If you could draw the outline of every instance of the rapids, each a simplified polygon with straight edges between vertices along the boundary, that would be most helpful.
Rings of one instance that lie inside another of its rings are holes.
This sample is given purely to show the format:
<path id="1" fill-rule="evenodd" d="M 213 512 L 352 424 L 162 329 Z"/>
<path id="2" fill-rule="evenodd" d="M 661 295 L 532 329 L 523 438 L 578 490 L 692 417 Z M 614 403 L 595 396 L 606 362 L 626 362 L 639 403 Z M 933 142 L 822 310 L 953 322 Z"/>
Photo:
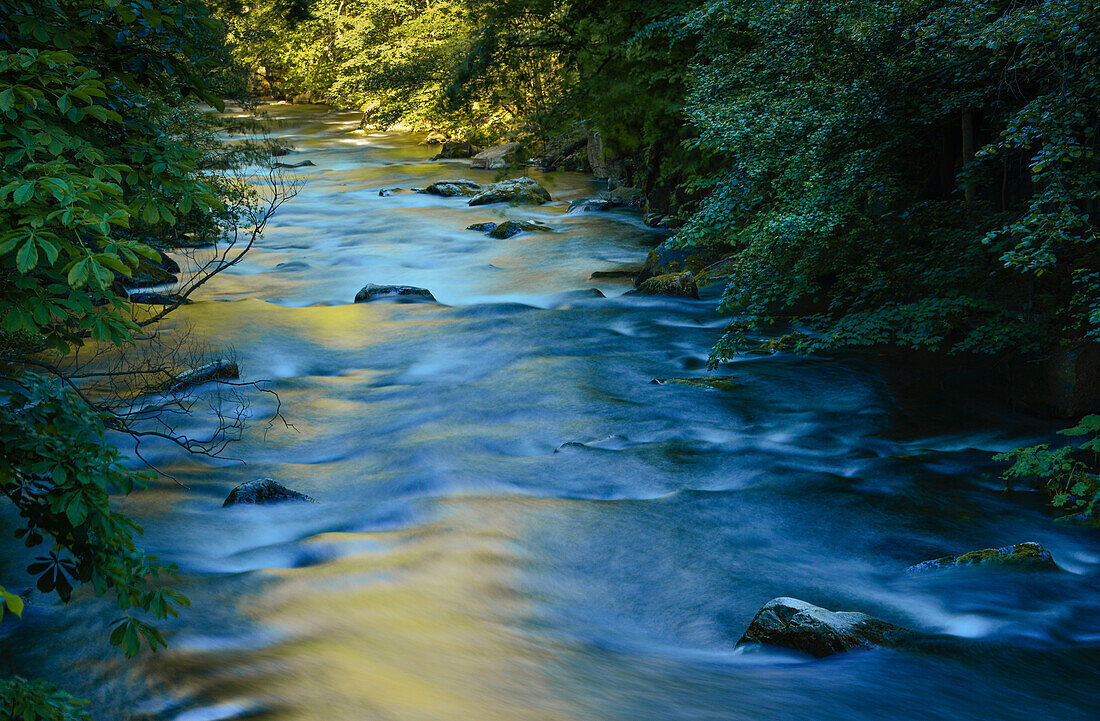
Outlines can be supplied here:
<path id="1" fill-rule="evenodd" d="M 170 648 L 127 662 L 105 639 L 117 611 L 83 593 L 69 606 L 36 600 L 21 625 L 0 640 L 0 671 L 47 677 L 92 702 L 96 719 L 330 721 L 604 721 L 744 719 L 1095 719 L 1100 707 L 1100 541 L 1094 531 L 1054 524 L 1035 493 L 1004 494 L 988 455 L 1033 439 L 1051 427 L 957 395 L 913 399 L 897 392 L 874 361 L 752 355 L 718 370 L 733 386 L 719 390 L 650 380 L 703 376 L 709 347 L 726 321 L 714 311 L 716 287 L 700 301 L 626 296 L 623 282 L 586 280 L 593 271 L 636 265 L 663 236 L 629 212 L 565 214 L 569 200 L 596 195 L 600 185 L 580 174 L 529 172 L 550 190 L 555 202 L 536 208 L 468 207 L 463 199 L 378 191 L 450 178 L 494 179 L 460 161 L 429 162 L 417 135 L 352 133 L 359 116 L 281 105 L 272 132 L 297 146 L 286 160 L 316 163 L 297 172 L 306 182 L 244 262 L 209 283 L 172 321 L 214 347 L 232 349 L 246 380 L 268 379 L 292 428 L 264 423 L 273 400 L 255 396 L 252 422 L 229 454 L 248 461 L 210 460 L 158 446 L 149 457 L 188 487 L 163 480 L 121 504 L 144 525 L 146 549 L 178 564 L 192 608 L 164 626 Z M 817 661 L 778 651 L 734 651 L 738 638 L 762 603 L 783 595 L 959 638 L 953 653 L 923 655 L 874 649 Z M 1031 575 L 981 569 L 908 576 L 906 566 L 939 555 L 1032 540 L 1045 544 L 1065 572 Z M 318 504 L 220 508 L 233 485 L 266 475 L 319 500 Z M 351 303 L 357 289 L 368 283 L 426 286 L 440 304 Z M 538 219 L 556 230 L 496 241 L 465 226 L 505 218 Z"/>

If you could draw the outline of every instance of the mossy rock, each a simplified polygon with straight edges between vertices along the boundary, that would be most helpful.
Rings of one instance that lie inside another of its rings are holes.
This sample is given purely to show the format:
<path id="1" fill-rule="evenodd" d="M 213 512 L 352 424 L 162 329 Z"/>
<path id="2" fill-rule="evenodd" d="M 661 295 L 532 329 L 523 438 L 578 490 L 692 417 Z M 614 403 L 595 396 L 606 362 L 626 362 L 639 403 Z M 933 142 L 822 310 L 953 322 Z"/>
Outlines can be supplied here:
<path id="1" fill-rule="evenodd" d="M 470 206 L 477 206 L 505 202 L 518 205 L 538 205 L 552 200 L 550 193 L 531 178 L 522 177 L 499 182 L 483 190 L 468 201 Z"/>
<path id="2" fill-rule="evenodd" d="M 675 296 L 680 297 L 699 298 L 697 285 L 691 272 L 673 273 L 652 277 L 639 284 L 635 289 L 628 292 L 628 294 Z"/>
<path id="3" fill-rule="evenodd" d="M 694 275 L 702 273 L 708 266 L 721 260 L 727 250 L 708 247 L 680 247 L 672 238 L 659 245 L 648 254 L 645 264 L 636 281 L 638 285 L 653 277 L 686 271 L 690 271 Z"/>
<path id="4" fill-rule="evenodd" d="M 481 185 L 473 181 L 461 179 L 463 180 L 438 181 L 428 186 L 423 192 L 443 197 L 468 196 L 476 196 L 482 189 Z"/>
<path id="5" fill-rule="evenodd" d="M 401 302 L 435 302 L 435 298 L 428 289 L 410 286 L 388 285 L 379 285 L 371 283 L 365 286 L 358 292 L 354 299 L 355 303 L 367 302 L 379 300 L 387 300 Z"/>
<path id="6" fill-rule="evenodd" d="M 529 221 L 521 221 L 509 220 L 495 227 L 487 234 L 491 237 L 497 239 L 506 239 L 520 234 L 524 232 L 551 232 L 552 228 Z"/>
<path id="7" fill-rule="evenodd" d="M 759 644 L 783 647 L 822 657 L 849 650 L 878 646 L 895 647 L 918 637 L 915 632 L 857 612 L 834 612 L 794 598 L 782 597 L 771 600 L 763 606 L 753 619 L 738 645 Z"/>
<path id="8" fill-rule="evenodd" d="M 926 561 L 908 568 L 909 572 L 918 572 L 939 569 L 973 566 L 1013 568 L 1031 570 L 1054 570 L 1059 569 L 1051 555 L 1042 545 L 1034 542 L 1026 542 L 1011 546 L 983 549 Z"/>
<path id="9" fill-rule="evenodd" d="M 708 376 L 710 377 L 690 378 L 654 378 L 650 383 L 658 385 L 677 384 L 723 391 L 728 391 L 741 387 L 741 384 L 733 378 L 728 376 Z"/>
<path id="10" fill-rule="evenodd" d="M 498 224 L 493 222 L 484 222 L 482 223 L 471 224 L 465 228 L 468 230 L 487 233 L 495 229 Z"/>

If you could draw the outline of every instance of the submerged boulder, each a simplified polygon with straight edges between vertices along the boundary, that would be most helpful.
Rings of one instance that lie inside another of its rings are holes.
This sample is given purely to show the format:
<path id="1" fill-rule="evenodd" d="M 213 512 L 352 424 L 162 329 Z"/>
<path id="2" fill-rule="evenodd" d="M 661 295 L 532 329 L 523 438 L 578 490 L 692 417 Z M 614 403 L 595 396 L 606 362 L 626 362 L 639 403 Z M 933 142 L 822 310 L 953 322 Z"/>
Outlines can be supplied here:
<path id="1" fill-rule="evenodd" d="M 461 179 L 457 180 L 438 181 L 430 185 L 424 189 L 425 193 L 436 195 L 443 197 L 466 196 L 475 196 L 483 189 L 480 184 L 469 180 Z"/>
<path id="2" fill-rule="evenodd" d="M 239 485 L 232 490 L 223 503 L 223 507 L 241 504 L 271 504 L 291 501 L 308 502 L 317 502 L 309 496 L 287 488 L 273 479 L 267 477 L 252 480 Z"/>
<path id="3" fill-rule="evenodd" d="M 917 636 L 909 630 L 857 612 L 834 612 L 794 598 L 782 597 L 771 600 L 761 608 L 738 643 L 739 647 L 746 644 L 760 644 L 784 647 L 821 657 L 848 650 L 878 646 L 895 646 Z"/>
<path id="4" fill-rule="evenodd" d="M 566 213 L 583 212 L 598 212 L 612 209 L 616 205 L 611 200 L 604 198 L 589 198 L 571 201 Z"/>
<path id="5" fill-rule="evenodd" d="M 1022 543 L 995 549 L 991 548 L 929 560 L 910 567 L 907 571 L 912 572 L 971 566 L 1001 567 L 1034 570 L 1054 570 L 1058 568 L 1051 555 L 1041 544 L 1033 542 Z"/>
<path id="6" fill-rule="evenodd" d="M 608 280 L 620 280 L 633 281 L 640 271 L 640 268 L 625 268 L 605 271 L 595 271 L 591 273 L 588 279 L 593 280 L 605 279 Z"/>
<path id="7" fill-rule="evenodd" d="M 549 192 L 532 179 L 524 177 L 501 181 L 494 184 L 476 195 L 469 201 L 469 206 L 477 206 L 495 203 L 507 202 L 514 204 L 532 204 L 536 205 L 551 201 L 551 196 Z"/>
<path id="8" fill-rule="evenodd" d="M 401 302 L 435 302 L 435 298 L 427 289 L 409 286 L 368 284 L 356 294 L 354 301 L 356 303 L 380 300 L 389 300 Z"/>
<path id="9" fill-rule="evenodd" d="M 525 160 L 522 147 L 519 143 L 511 142 L 491 147 L 474 155 L 471 159 L 471 168 L 478 169 L 503 169 L 524 164 Z"/>
<path id="10" fill-rule="evenodd" d="M 311 167 L 316 165 L 310 160 L 305 160 L 297 163 L 290 164 L 279 162 L 274 164 L 274 168 L 291 169 L 305 167 Z"/>
<path id="11" fill-rule="evenodd" d="M 680 297 L 699 298 L 697 285 L 691 272 L 673 273 L 651 277 L 626 294 L 656 295 L 675 296 Z"/>
<path id="12" fill-rule="evenodd" d="M 655 378 L 651 380 L 651 384 L 660 385 L 672 384 L 706 388 L 716 390 L 731 390 L 740 387 L 742 384 L 731 376 L 708 376 L 707 377 L 691 378 Z"/>
<path id="13" fill-rule="evenodd" d="M 515 236 L 524 232 L 552 232 L 552 228 L 536 223 L 528 221 L 523 221 L 509 220 L 496 226 L 488 233 L 490 237 L 498 239 L 506 239 Z"/>

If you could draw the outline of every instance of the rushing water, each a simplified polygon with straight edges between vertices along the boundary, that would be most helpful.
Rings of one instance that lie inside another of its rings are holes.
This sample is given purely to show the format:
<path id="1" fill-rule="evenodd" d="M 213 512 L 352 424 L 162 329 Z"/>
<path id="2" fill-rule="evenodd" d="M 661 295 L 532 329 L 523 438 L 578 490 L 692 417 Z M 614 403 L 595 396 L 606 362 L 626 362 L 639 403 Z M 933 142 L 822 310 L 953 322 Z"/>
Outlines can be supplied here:
<path id="1" fill-rule="evenodd" d="M 917 402 L 893 395 L 873 363 L 828 361 L 782 355 L 749 357 L 719 370 L 734 381 L 724 390 L 650 382 L 653 378 L 705 376 L 705 356 L 724 320 L 713 312 L 715 288 L 701 301 L 623 296 L 627 285 L 587 281 L 590 272 L 637 264 L 662 237 L 630 213 L 565 214 L 568 200 L 592 195 L 599 187 L 584 175 L 532 173 L 556 199 L 540 208 L 467 207 L 463 199 L 377 191 L 451 178 L 494 179 L 457 161 L 433 163 L 412 135 L 351 135 L 358 117 L 285 107 L 277 131 L 317 166 L 300 171 L 308 182 L 242 264 L 208 284 L 174 322 L 215 347 L 232 346 L 246 380 L 269 379 L 294 429 L 264 425 L 271 399 L 254 399 L 255 420 L 231 453 L 249 464 L 193 458 L 162 447 L 152 457 L 188 487 L 165 481 L 122 504 L 146 526 L 146 547 L 177 564 L 194 607 L 166 626 L 170 649 L 127 662 L 106 643 L 111 607 L 87 598 L 66 607 L 38 599 L 3 643 L 0 670 L 48 677 L 92 701 L 97 718 L 442 721 L 617 721 L 703 719 L 1096 719 L 1100 705 L 1100 543 L 1094 531 L 1055 525 L 1033 494 L 1001 494 L 988 454 L 1024 442 L 1041 427 L 954 396 Z M 735 652 L 736 641 L 760 605 L 782 594 L 958 638 L 945 653 L 866 650 L 819 661 L 776 651 Z M 1064 573 L 1033 574 L 978 570 L 907 576 L 905 567 L 933 556 L 1036 540 L 1052 551 Z M 318 499 L 318 504 L 220 508 L 233 485 L 266 474 Z M 440 304 L 350 303 L 367 282 L 427 286 Z M 540 219 L 557 230 L 499 241 L 465 229 L 470 223 L 504 217 Z"/>

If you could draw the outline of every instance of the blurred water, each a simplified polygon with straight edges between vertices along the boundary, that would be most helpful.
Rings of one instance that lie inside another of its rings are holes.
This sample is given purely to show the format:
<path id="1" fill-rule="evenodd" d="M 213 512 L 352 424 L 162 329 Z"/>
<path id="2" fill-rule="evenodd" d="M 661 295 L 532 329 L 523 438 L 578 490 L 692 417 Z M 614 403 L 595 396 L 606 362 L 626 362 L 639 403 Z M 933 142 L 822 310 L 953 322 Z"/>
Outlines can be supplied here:
<path id="1" fill-rule="evenodd" d="M 271 398 L 254 398 L 254 421 L 231 453 L 248 464 L 184 456 L 167 446 L 149 456 L 188 486 L 164 482 L 122 504 L 145 525 L 147 548 L 180 565 L 193 608 L 166 628 L 170 649 L 128 663 L 106 643 L 111 607 L 85 597 L 67 607 L 37 599 L 18 628 L 1 638 L 0 671 L 45 676 L 92 700 L 97 718 L 454 721 L 701 719 L 1094 719 L 1100 707 L 1100 546 L 1095 532 L 1056 525 L 1031 494 L 1002 495 L 988 453 L 1016 445 L 1042 426 L 959 397 L 911 399 L 893 396 L 872 361 L 838 362 L 781 355 L 749 357 L 718 370 L 735 381 L 728 390 L 650 383 L 653 378 L 704 376 L 706 355 L 724 321 L 713 312 L 714 287 L 702 301 L 623 297 L 626 284 L 588 281 L 589 273 L 638 263 L 662 237 L 628 213 L 565 215 L 568 202 L 599 190 L 585 175 L 532 173 L 556 199 L 540 208 L 467 207 L 463 199 L 377 191 L 425 185 L 440 178 L 494 179 L 457 161 L 432 163 L 414 135 L 352 135 L 358 116 L 283 106 L 275 132 L 298 147 L 286 160 L 312 159 L 304 191 L 276 217 L 264 240 L 243 263 L 210 283 L 172 323 L 215 347 L 232 347 L 246 380 L 268 379 L 294 429 L 264 425 Z M 778 652 L 734 652 L 735 643 L 760 605 L 782 594 L 959 638 L 955 652 L 933 656 L 876 649 L 818 661 Z M 906 566 L 937 555 L 1027 540 L 1047 545 L 1066 572 L 1032 575 L 985 570 L 906 576 Z M 266 474 L 320 500 L 316 505 L 220 508 L 233 485 Z M 367 282 L 427 286 L 440 305 L 351 304 Z M 494 240 L 464 227 L 506 217 L 541 219 L 557 232 Z M 196 416 L 184 430 L 199 432 L 209 421 Z"/>

